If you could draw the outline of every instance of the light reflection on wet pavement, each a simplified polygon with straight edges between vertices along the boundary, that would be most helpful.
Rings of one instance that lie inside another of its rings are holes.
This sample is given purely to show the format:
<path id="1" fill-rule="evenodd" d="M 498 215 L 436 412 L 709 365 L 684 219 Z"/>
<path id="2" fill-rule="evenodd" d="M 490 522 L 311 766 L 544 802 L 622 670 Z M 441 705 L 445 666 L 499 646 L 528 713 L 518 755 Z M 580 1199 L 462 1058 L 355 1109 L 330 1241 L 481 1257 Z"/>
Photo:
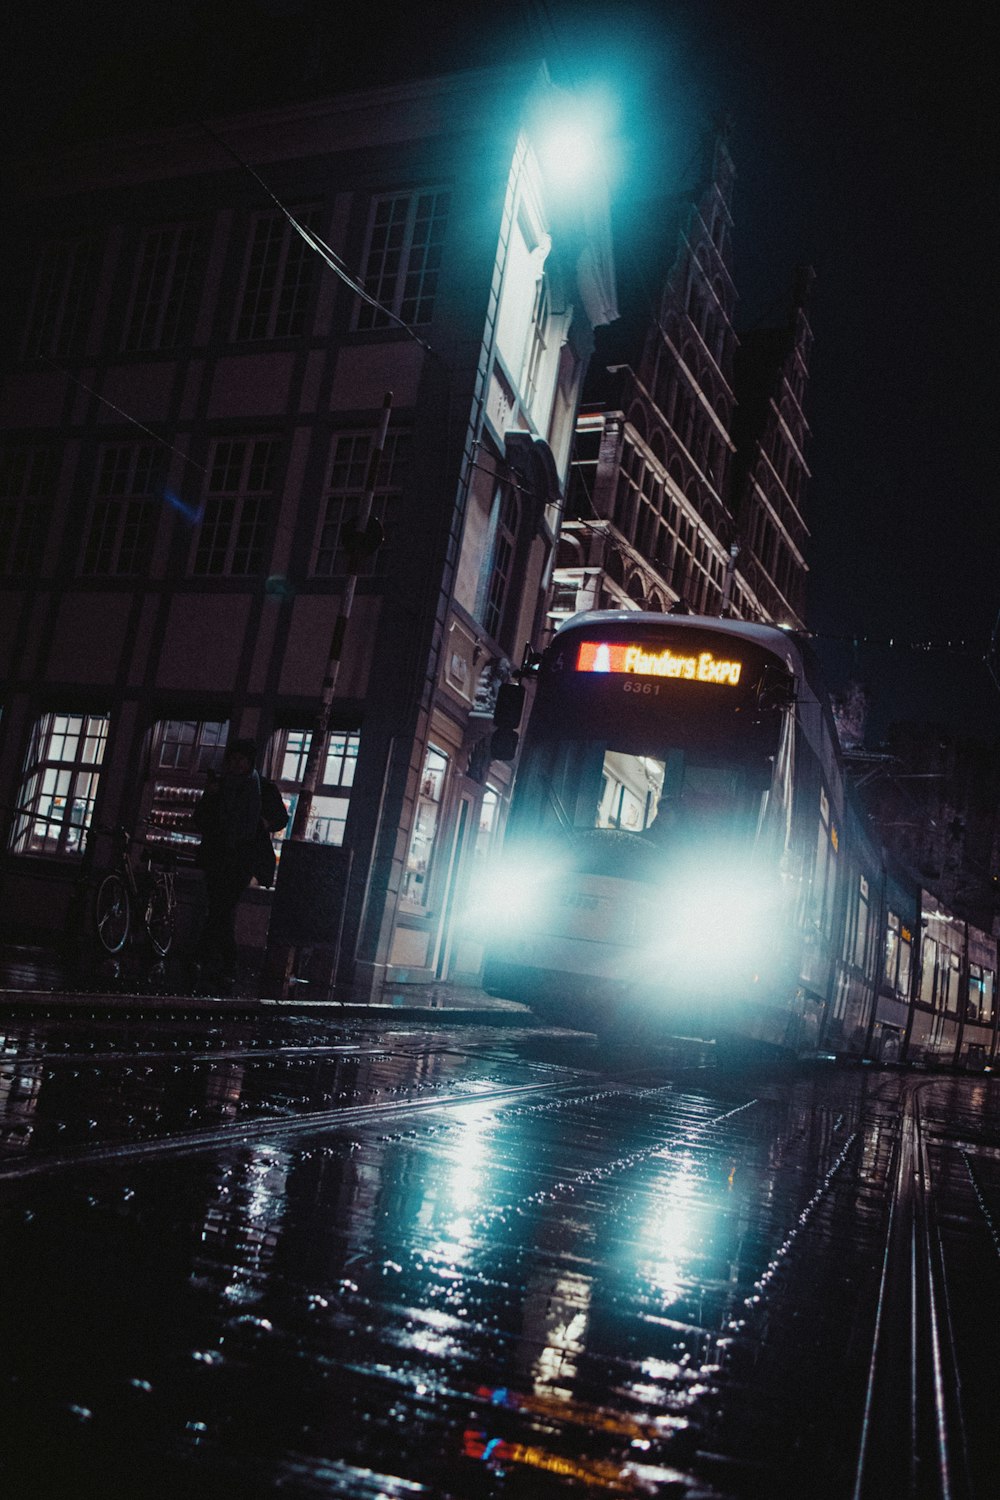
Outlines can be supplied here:
<path id="1" fill-rule="evenodd" d="M 700 1055 L 616 1052 L 552 1033 L 342 1028 L 291 1019 L 269 1025 L 18 1023 L 7 1028 L 0 1059 L 3 1278 L 0 1365 L 12 1476 L 31 1493 L 46 1496 L 322 1496 L 774 1495 L 847 1493 L 842 1423 L 857 1410 L 866 1354 L 862 1330 L 873 1296 L 900 1082 L 896 1076 L 815 1068 L 749 1078 L 718 1078 Z"/>

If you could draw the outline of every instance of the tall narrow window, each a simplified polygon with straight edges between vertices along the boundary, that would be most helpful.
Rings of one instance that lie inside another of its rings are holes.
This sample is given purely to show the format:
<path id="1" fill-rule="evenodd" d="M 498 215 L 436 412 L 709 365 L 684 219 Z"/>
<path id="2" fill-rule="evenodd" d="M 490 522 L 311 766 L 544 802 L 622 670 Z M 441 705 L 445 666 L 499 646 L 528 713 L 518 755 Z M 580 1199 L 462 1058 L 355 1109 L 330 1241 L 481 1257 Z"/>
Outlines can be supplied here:
<path id="1" fill-rule="evenodd" d="M 823 932 L 829 935 L 832 915 L 836 872 L 836 860 L 839 840 L 836 826 L 832 820 L 829 802 L 825 791 L 820 788 L 820 812 L 813 879 L 812 900 L 814 919 Z"/>
<path id="2" fill-rule="evenodd" d="M 869 899 L 869 886 L 867 881 L 862 875 L 859 879 L 859 885 L 855 927 L 853 961 L 857 967 L 864 968 L 866 958 L 870 908 Z"/>
<path id="3" fill-rule="evenodd" d="M 924 935 L 922 944 L 919 995 L 920 1000 L 927 1005 L 932 1005 L 934 1000 L 937 957 L 937 942 L 929 936 Z"/>
<path id="4" fill-rule="evenodd" d="M 431 320 L 438 284 L 450 199 L 448 191 L 434 191 L 378 197 L 373 201 L 364 261 L 363 284 L 380 308 L 364 301 L 358 304 L 357 327 L 363 330 L 388 326 L 392 321 L 381 308 L 385 308 L 409 326 L 425 324 Z"/>
<path id="5" fill-rule="evenodd" d="M 153 444 L 115 444 L 105 446 L 101 451 L 94 498 L 89 518 L 82 560 L 82 571 L 87 574 L 106 575 L 131 575 L 147 573 L 151 559 L 158 516 L 156 493 L 161 450 Z"/>
<path id="6" fill-rule="evenodd" d="M 205 234 L 198 225 L 175 225 L 147 230 L 140 242 L 136 273 L 122 345 L 125 350 L 152 350 L 173 348 L 190 338 L 193 329 L 204 261 Z"/>
<path id="7" fill-rule="evenodd" d="M 0 449 L 0 576 L 36 573 L 40 570 L 42 548 L 49 520 L 55 463 L 49 450 L 37 447 L 13 446 Z"/>
<path id="8" fill-rule="evenodd" d="M 502 638 L 513 576 L 520 512 L 517 494 L 513 486 L 504 484 L 498 488 L 492 521 L 492 532 L 487 565 L 484 574 L 482 621 L 488 633 L 498 642 Z"/>
<path id="9" fill-rule="evenodd" d="M 902 923 L 900 930 L 899 969 L 897 987 L 899 995 L 904 998 L 909 998 L 913 960 L 913 937 L 911 929 Z"/>
<path id="10" fill-rule="evenodd" d="M 24 351 L 26 359 L 41 356 L 70 357 L 83 353 L 96 289 L 98 251 L 92 240 L 82 238 L 74 240 L 54 241 L 41 248 L 29 312 Z"/>
<path id="11" fill-rule="evenodd" d="M 448 756 L 430 745 L 426 752 L 420 783 L 416 812 L 404 874 L 401 893 L 404 899 L 416 906 L 424 907 L 428 905 L 432 867 L 448 765 Z"/>
<path id="12" fill-rule="evenodd" d="M 346 573 L 350 565 L 344 543 L 346 531 L 358 520 L 366 483 L 372 440 L 371 433 L 343 433 L 335 437 L 326 499 L 316 545 L 312 569 L 313 576 L 326 577 Z M 362 560 L 358 571 L 362 577 L 385 574 L 387 553 L 392 541 L 393 514 L 404 485 L 410 456 L 410 434 L 391 430 L 386 437 L 376 478 L 371 515 L 382 524 L 386 539 L 382 546 Z"/>
<path id="13" fill-rule="evenodd" d="M 33 853 L 75 857 L 82 855 L 86 832 L 90 826 L 108 732 L 107 715 L 47 713 L 34 726 L 17 802 L 10 844 L 14 853 Z"/>
<path id="14" fill-rule="evenodd" d="M 529 408 L 534 409 L 544 368 L 548 345 L 550 300 L 547 278 L 542 274 L 537 283 L 526 358 L 524 386 L 526 402 Z"/>
<path id="15" fill-rule="evenodd" d="M 256 215 L 253 220 L 234 337 L 238 340 L 257 340 L 299 336 L 303 331 L 319 258 L 281 211 Z M 295 218 L 307 229 L 318 229 L 319 209 L 295 209 Z"/>
<path id="16" fill-rule="evenodd" d="M 354 731 L 330 733 L 305 835 L 307 841 L 342 846 L 360 744 L 360 734 Z M 312 738 L 311 732 L 300 730 L 279 730 L 270 740 L 266 760 L 266 771 L 278 784 L 290 813 L 288 828 L 274 837 L 276 849 L 280 852 L 280 843 L 292 825 L 304 775 L 306 761 Z"/>
<path id="17" fill-rule="evenodd" d="M 195 552 L 193 573 L 206 576 L 259 574 L 264 571 L 272 522 L 273 494 L 276 482 L 278 440 L 269 438 L 220 440 L 215 444 L 203 517 Z"/>

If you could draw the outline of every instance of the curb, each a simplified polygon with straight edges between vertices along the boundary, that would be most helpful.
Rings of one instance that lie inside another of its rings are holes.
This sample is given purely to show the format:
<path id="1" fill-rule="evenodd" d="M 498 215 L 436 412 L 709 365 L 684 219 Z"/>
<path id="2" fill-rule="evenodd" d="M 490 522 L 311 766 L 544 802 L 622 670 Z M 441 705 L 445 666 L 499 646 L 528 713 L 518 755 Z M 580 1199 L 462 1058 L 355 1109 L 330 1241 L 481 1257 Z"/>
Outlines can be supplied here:
<path id="1" fill-rule="evenodd" d="M 66 1012 L 104 1010 L 135 1013 L 168 1011 L 172 1012 L 252 1015 L 271 1018 L 278 1014 L 363 1019 L 445 1020 L 451 1023 L 512 1024 L 531 1022 L 531 1011 L 515 1002 L 501 1001 L 480 1006 L 429 1004 L 422 1005 L 325 1001 L 281 1001 L 269 997 L 166 994 L 125 994 L 113 992 L 86 992 L 0 989 L 0 1012 L 51 1010 Z"/>

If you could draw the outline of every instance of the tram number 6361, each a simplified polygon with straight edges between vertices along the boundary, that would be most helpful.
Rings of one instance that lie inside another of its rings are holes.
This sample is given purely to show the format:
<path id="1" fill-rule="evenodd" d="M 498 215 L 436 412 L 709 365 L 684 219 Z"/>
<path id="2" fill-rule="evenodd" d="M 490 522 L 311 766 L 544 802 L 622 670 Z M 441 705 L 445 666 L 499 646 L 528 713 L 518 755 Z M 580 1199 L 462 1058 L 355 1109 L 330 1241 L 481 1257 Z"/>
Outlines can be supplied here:
<path id="1" fill-rule="evenodd" d="M 660 691 L 660 685 L 658 682 L 642 681 L 631 681 L 627 679 L 622 683 L 623 691 L 648 695 L 658 695 Z"/>

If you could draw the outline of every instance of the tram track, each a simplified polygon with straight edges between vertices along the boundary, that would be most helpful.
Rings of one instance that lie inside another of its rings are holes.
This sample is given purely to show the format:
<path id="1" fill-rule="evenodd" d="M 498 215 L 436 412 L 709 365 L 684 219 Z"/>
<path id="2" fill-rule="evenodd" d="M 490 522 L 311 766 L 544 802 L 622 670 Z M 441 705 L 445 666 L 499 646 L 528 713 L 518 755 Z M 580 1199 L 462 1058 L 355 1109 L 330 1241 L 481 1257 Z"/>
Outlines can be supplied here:
<path id="1" fill-rule="evenodd" d="M 935 1085 L 927 1080 L 907 1082 L 903 1090 L 902 1111 L 852 1493 L 852 1500 L 883 1500 L 887 1493 L 913 1500 L 965 1500 L 972 1494 L 962 1413 L 960 1370 L 939 1232 L 921 1094 Z"/>
<path id="2" fill-rule="evenodd" d="M 134 1162 L 204 1152 L 284 1138 L 297 1138 L 318 1132 L 358 1129 L 446 1110 L 527 1104 L 534 1105 L 556 1100 L 583 1101 L 619 1094 L 623 1087 L 641 1087 L 641 1077 L 634 1075 L 608 1080 L 607 1085 L 595 1090 L 593 1079 L 536 1082 L 470 1090 L 468 1085 L 429 1097 L 388 1100 L 307 1111 L 296 1116 L 228 1122 L 223 1125 L 162 1135 L 152 1139 L 107 1142 L 61 1152 L 41 1154 L 29 1160 L 0 1162 L 0 1181 L 14 1182 L 112 1162 Z"/>

